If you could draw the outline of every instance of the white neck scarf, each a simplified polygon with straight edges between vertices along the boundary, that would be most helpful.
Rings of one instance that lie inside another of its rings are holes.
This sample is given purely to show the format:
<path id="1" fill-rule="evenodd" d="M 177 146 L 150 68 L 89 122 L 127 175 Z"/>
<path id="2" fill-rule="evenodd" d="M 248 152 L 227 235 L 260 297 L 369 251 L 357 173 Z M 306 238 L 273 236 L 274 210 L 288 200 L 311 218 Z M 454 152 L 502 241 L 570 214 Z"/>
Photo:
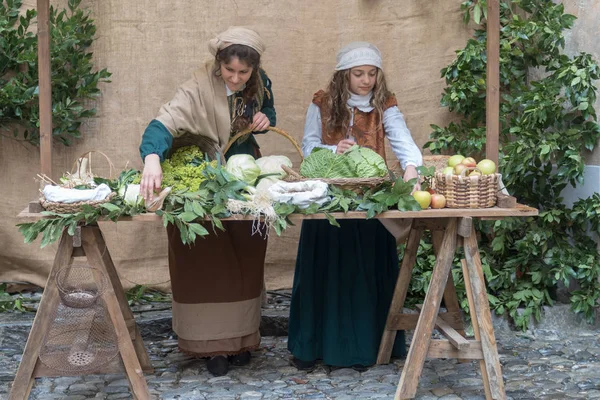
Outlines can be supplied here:
<path id="1" fill-rule="evenodd" d="M 368 93 L 370 94 L 364 95 L 359 95 L 352 93 L 350 98 L 348 100 L 346 105 L 351 108 L 357 107 L 361 112 L 370 112 L 375 108 L 369 104 L 372 97 L 372 92 Z"/>

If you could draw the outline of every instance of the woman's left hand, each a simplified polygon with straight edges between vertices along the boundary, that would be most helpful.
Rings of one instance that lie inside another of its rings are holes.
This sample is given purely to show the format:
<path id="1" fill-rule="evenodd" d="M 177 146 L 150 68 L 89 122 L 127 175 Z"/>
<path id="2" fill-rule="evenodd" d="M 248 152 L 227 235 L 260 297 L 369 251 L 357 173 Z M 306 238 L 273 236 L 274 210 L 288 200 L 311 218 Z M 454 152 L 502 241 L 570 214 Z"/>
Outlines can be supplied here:
<path id="1" fill-rule="evenodd" d="M 252 125 L 251 123 L 250 128 L 254 131 L 263 131 L 267 129 L 270 125 L 270 122 L 268 118 L 264 113 L 260 112 L 259 112 L 254 115 Z"/>
<path id="2" fill-rule="evenodd" d="M 408 165 L 406 168 L 403 178 L 405 182 L 406 182 L 412 179 L 417 178 L 417 182 L 415 184 L 413 188 L 413 192 L 421 189 L 420 188 L 420 183 L 418 179 L 419 176 L 415 166 L 413 165 Z"/>

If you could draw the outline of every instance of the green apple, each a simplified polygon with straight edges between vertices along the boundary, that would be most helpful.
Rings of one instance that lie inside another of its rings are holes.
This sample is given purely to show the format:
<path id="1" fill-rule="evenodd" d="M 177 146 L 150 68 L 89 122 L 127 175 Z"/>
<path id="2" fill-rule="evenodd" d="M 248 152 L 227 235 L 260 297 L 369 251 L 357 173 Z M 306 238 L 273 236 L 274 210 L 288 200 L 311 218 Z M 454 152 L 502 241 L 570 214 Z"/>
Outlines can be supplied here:
<path id="1" fill-rule="evenodd" d="M 432 196 L 429 192 L 425 191 L 415 191 L 413 194 L 414 199 L 418 202 L 422 209 L 426 209 L 430 206 Z"/>
<path id="2" fill-rule="evenodd" d="M 457 154 L 450 157 L 447 162 L 449 167 L 454 167 L 459 164 L 463 161 L 465 157 Z"/>
<path id="3" fill-rule="evenodd" d="M 496 172 L 496 166 L 495 162 L 489 159 L 483 159 L 477 164 L 477 168 L 480 170 L 483 175 L 488 175 L 492 174 Z"/>
<path id="4" fill-rule="evenodd" d="M 445 175 L 453 175 L 454 173 L 454 167 L 448 166 L 449 167 L 445 167 L 441 172 Z"/>

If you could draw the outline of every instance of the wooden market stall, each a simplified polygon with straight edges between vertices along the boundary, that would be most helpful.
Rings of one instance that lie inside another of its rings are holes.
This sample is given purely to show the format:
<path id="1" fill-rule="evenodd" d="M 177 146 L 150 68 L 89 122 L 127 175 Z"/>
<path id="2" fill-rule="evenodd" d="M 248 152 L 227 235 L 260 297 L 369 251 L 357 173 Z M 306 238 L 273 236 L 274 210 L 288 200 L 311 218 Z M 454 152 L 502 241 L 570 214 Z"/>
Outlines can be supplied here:
<path id="1" fill-rule="evenodd" d="M 487 297 L 473 219 L 495 219 L 538 215 L 536 210 L 526 206 L 519 205 L 510 208 L 460 209 L 444 209 L 410 212 L 388 211 L 375 217 L 386 220 L 413 219 L 407 246 L 379 353 L 378 363 L 388 363 L 396 330 L 414 328 L 415 332 L 397 390 L 396 399 L 414 398 L 424 361 L 428 357 L 470 359 L 480 360 L 486 399 L 506 399 Z M 118 340 L 118 358 L 107 368 L 92 372 L 125 371 L 136 399 L 150 398 L 143 372 L 152 371 L 152 367 L 102 234 L 97 226 L 82 226 L 74 239 L 64 231 L 23 355 L 10 394 L 10 399 L 27 399 L 35 377 L 53 375 L 39 360 L 42 341 L 60 301 L 59 292 L 55 282 L 56 275 L 61 266 L 69 264 L 77 257 L 86 256 L 91 265 L 109 278 L 107 288 L 101 296 L 105 303 Z M 41 173 L 51 176 L 52 154 L 52 121 L 49 20 L 49 0 L 38 0 L 38 47 L 40 90 L 40 151 Z M 487 0 L 487 24 L 486 157 L 498 164 L 499 118 L 499 35 L 500 31 L 499 0 Z M 436 260 L 431 282 L 419 314 L 401 314 L 420 239 L 424 229 L 433 231 Z M 464 247 L 463 270 L 475 335 L 475 340 L 465 340 L 463 327 L 451 273 L 452 262 L 457 246 Z M 334 218 L 365 219 L 367 214 L 361 212 L 333 213 Z M 136 221 L 155 221 L 160 218 L 154 213 L 127 218 Z M 41 214 L 25 210 L 18 216 L 28 219 L 44 218 Z M 309 215 L 291 215 L 292 220 L 325 218 L 323 214 Z M 448 340 L 432 340 L 431 335 L 434 328 L 441 332 Z M 447 312 L 439 314 L 441 299 L 444 298 Z M 237 217 L 230 220 L 244 220 L 246 217 Z"/>

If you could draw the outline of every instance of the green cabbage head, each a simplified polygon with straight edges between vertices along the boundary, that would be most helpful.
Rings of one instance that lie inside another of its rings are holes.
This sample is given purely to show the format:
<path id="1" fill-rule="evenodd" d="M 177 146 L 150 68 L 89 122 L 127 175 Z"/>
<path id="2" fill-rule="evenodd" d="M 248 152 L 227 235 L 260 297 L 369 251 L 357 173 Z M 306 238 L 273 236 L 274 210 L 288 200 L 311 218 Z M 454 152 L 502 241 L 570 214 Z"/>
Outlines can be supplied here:
<path id="1" fill-rule="evenodd" d="M 346 151 L 344 155 L 352 159 L 354 162 L 356 170 L 356 177 L 362 177 L 366 178 L 371 177 L 385 177 L 388 173 L 388 169 L 385 160 L 376 152 L 368 148 L 355 145 Z"/>
<path id="2" fill-rule="evenodd" d="M 237 179 L 245 182 L 250 185 L 254 185 L 258 176 L 259 176 L 261 172 L 260 167 L 256 164 L 255 160 L 251 155 L 243 154 L 238 154 L 230 157 L 227 162 L 225 169 Z"/>

